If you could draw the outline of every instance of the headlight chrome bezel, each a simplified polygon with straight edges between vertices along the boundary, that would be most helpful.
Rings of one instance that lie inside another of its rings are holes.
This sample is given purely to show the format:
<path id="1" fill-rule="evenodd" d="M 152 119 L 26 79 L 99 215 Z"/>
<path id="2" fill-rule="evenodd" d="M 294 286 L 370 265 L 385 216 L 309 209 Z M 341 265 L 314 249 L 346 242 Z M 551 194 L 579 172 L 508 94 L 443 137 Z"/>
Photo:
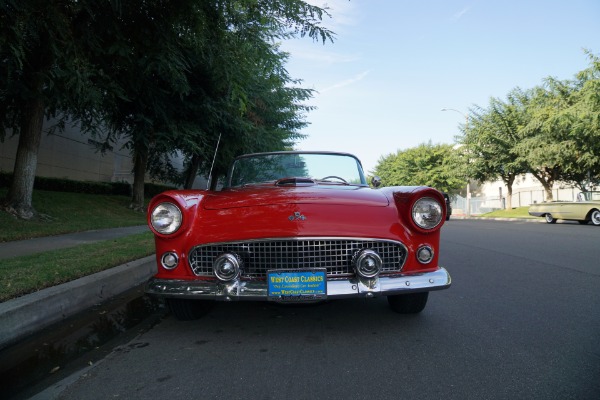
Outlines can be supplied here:
<path id="1" fill-rule="evenodd" d="M 150 221 L 153 229 L 160 234 L 167 235 L 173 234 L 179 230 L 183 222 L 183 217 L 180 208 L 175 204 L 171 202 L 162 202 L 155 206 L 151 214 Z"/>
<path id="2" fill-rule="evenodd" d="M 435 229 L 442 223 L 443 217 L 443 208 L 439 201 L 432 197 L 425 196 L 427 197 L 422 197 L 415 201 L 411 210 L 411 217 L 416 226 L 422 229 L 429 231 Z"/>

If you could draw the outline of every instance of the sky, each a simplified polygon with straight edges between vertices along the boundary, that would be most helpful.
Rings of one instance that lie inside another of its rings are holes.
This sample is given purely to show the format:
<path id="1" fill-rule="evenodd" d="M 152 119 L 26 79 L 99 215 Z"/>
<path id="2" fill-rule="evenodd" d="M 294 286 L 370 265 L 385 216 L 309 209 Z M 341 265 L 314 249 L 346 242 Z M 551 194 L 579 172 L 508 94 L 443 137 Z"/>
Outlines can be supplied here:
<path id="1" fill-rule="evenodd" d="M 301 150 L 320 150 L 349 152 L 360 158 L 366 172 L 372 171 L 382 157 L 429 142 L 453 144 L 472 107 L 487 107 L 491 98 L 504 99 L 514 88 L 529 89 L 543 84 L 547 76 L 563 80 L 574 78 L 577 73 L 590 65 L 584 49 L 600 56 L 600 0 L 349 0 L 309 0 L 311 4 L 328 7 L 332 18 L 324 17 L 322 25 L 336 33 L 334 43 L 313 42 L 309 37 L 287 40 L 280 45 L 290 56 L 286 67 L 292 78 L 303 80 L 299 86 L 316 90 L 314 96 L 306 103 L 317 108 L 305 115 L 309 126 L 300 132 L 309 136 L 295 146 Z"/>

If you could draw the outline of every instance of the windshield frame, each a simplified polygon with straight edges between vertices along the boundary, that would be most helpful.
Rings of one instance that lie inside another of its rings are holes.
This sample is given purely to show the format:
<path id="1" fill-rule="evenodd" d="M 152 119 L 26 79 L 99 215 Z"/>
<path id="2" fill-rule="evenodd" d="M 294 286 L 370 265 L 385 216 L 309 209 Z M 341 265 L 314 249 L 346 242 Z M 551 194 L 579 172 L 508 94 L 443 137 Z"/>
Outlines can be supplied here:
<path id="1" fill-rule="evenodd" d="M 274 152 L 267 152 L 246 154 L 235 158 L 228 171 L 225 188 L 237 187 L 241 187 L 249 185 L 258 185 L 266 183 L 264 182 L 253 182 L 232 186 L 232 181 L 237 164 L 238 166 L 239 161 L 247 158 L 251 158 L 275 156 L 279 155 L 283 156 L 288 155 L 312 155 L 335 156 L 350 157 L 356 161 L 357 174 L 361 183 L 351 182 L 344 183 L 344 185 L 355 186 L 368 186 L 361 161 L 353 154 L 341 152 L 319 151 L 278 151 Z M 323 181 L 315 181 L 315 183 L 323 183 Z M 339 181 L 333 181 L 331 182 L 327 181 L 327 183 L 334 183 Z M 276 182 L 276 180 L 269 180 L 268 182 Z M 311 177 L 303 177 L 307 179 Z M 292 178 L 291 176 L 285 178 Z"/>
<path id="2" fill-rule="evenodd" d="M 596 202 L 600 201 L 600 191 L 583 191 L 585 192 L 580 192 L 577 197 L 577 201 L 580 202 Z"/>

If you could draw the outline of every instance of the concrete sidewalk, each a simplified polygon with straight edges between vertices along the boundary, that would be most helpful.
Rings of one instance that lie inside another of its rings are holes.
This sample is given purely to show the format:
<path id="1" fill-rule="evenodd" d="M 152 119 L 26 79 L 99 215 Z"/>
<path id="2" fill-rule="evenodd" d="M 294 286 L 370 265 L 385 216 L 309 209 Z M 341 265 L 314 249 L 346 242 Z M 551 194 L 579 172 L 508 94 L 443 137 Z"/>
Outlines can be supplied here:
<path id="1" fill-rule="evenodd" d="M 144 282 L 156 272 L 155 256 L 150 256 L 63 284 L 38 291 L 34 293 L 0 303 L 0 350 L 1 350 L 38 331 L 118 295 Z M 149 229 L 146 225 L 133 227 L 99 230 L 12 242 L 0 243 L 0 261 L 8 258 L 75 246 L 80 244 L 112 239 L 143 232 Z"/>
<path id="2" fill-rule="evenodd" d="M 143 232 L 149 231 L 149 227 L 145 224 L 140 226 L 135 226 L 96 230 L 36 238 L 25 240 L 0 243 L 0 260 L 9 258 L 22 256 L 58 249 L 73 247 L 82 244 L 117 238 Z"/>

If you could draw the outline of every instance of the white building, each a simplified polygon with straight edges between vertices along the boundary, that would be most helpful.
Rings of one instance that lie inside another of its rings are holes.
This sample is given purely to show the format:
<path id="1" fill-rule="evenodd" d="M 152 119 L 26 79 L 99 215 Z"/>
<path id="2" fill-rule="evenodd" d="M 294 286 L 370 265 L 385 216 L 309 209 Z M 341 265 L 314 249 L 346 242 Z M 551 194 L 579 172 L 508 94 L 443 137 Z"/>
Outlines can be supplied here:
<path id="1" fill-rule="evenodd" d="M 475 189 L 471 185 L 470 210 L 470 215 L 477 215 L 499 209 L 506 209 L 506 198 L 508 194 L 508 189 L 502 180 L 497 180 L 490 182 L 485 182 Z M 537 202 L 545 201 L 545 190 L 539 181 L 531 174 L 522 174 L 516 178 L 512 188 L 512 208 L 527 206 Z M 580 189 L 562 182 L 556 182 L 553 187 L 553 201 L 575 201 L 577 195 L 580 191 Z M 467 207 L 467 199 L 459 196 L 453 200 L 453 215 L 465 215 Z"/>
<path id="2" fill-rule="evenodd" d="M 122 149 L 122 144 L 118 144 L 110 151 L 103 155 L 94 148 L 94 140 L 89 136 L 83 135 L 77 127 L 67 126 L 64 132 L 48 135 L 46 131 L 49 122 L 45 122 L 38 154 L 38 162 L 36 172 L 36 176 L 86 181 L 117 182 L 133 182 L 132 169 L 133 165 L 132 158 L 127 149 Z M 8 132 L 5 139 L 0 145 L 0 171 L 12 173 L 14 168 L 14 162 L 18 145 L 19 136 L 11 136 Z"/>
<path id="3" fill-rule="evenodd" d="M 38 156 L 36 176 L 85 181 L 114 182 L 124 182 L 133 183 L 133 160 L 128 149 L 123 148 L 123 142 L 116 143 L 112 149 L 103 154 L 96 150 L 94 139 L 89 135 L 82 134 L 77 126 L 67 126 L 64 132 L 60 132 L 50 135 L 46 133 L 50 124 L 47 120 L 44 125 Z M 14 169 L 14 163 L 19 140 L 18 136 L 11 136 L 7 133 L 5 140 L 0 143 L 0 172 L 12 173 Z M 206 180 L 201 177 L 197 177 L 193 187 L 206 187 Z M 183 169 L 183 157 L 173 160 L 176 168 Z M 149 183 L 149 177 L 145 180 Z"/>

